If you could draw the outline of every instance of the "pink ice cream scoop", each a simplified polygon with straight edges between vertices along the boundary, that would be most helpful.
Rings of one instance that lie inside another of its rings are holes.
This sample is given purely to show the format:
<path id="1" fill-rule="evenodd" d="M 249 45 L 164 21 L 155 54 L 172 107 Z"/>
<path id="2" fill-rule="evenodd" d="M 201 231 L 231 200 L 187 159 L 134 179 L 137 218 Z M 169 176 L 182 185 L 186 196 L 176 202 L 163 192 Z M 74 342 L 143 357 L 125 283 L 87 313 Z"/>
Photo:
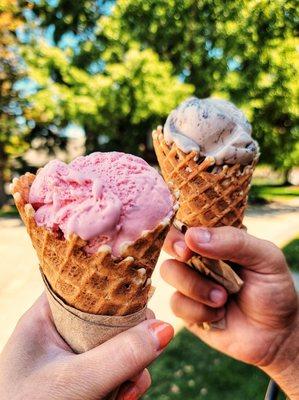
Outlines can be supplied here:
<path id="1" fill-rule="evenodd" d="M 78 157 L 68 165 L 58 160 L 51 161 L 38 172 L 30 190 L 29 201 L 36 210 L 35 219 L 38 226 L 43 226 L 54 231 L 61 231 L 66 239 L 73 233 L 87 241 L 86 252 L 95 253 L 101 245 L 106 244 L 111 246 L 113 256 L 120 256 L 126 245 L 130 244 L 140 237 L 144 231 L 152 230 L 161 222 L 168 222 L 174 213 L 173 198 L 164 181 L 157 171 L 140 158 L 132 155 L 117 152 L 103 153 L 97 152 L 84 157 Z"/>

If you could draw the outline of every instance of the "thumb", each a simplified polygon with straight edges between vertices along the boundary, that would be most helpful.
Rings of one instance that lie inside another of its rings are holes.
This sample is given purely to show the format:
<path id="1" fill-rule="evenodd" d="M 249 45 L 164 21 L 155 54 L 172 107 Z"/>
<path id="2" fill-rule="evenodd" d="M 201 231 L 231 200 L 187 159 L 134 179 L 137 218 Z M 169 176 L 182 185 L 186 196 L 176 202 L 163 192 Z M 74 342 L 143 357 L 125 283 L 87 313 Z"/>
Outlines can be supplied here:
<path id="1" fill-rule="evenodd" d="M 156 359 L 172 338 L 174 333 L 172 326 L 164 322 L 153 319 L 145 321 L 135 327 L 128 330 L 120 334 L 101 345 L 85 353 L 78 355 L 73 358 L 72 370 L 77 376 L 73 377 L 74 380 L 80 380 L 86 389 L 85 398 L 99 398 L 108 394 L 124 382 L 131 379 L 139 373 L 154 360 Z"/>
<path id="2" fill-rule="evenodd" d="M 247 269 L 262 273 L 277 273 L 286 272 L 287 266 L 283 254 L 274 244 L 268 241 L 259 239 L 247 233 L 246 231 L 232 227 L 219 227 L 215 228 L 189 228 L 185 235 L 185 241 L 189 248 L 200 255 L 214 259 L 219 259 L 231 261 L 239 264 Z"/>

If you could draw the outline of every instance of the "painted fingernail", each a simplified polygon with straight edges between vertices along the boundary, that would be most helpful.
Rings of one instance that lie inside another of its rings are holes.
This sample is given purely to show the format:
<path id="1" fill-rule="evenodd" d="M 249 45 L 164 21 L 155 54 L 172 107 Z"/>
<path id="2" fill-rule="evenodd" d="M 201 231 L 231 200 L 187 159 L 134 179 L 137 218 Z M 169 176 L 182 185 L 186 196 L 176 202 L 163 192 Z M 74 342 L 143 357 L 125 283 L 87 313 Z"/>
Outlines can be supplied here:
<path id="1" fill-rule="evenodd" d="M 129 384 L 123 392 L 121 398 L 121 400 L 137 400 L 139 396 L 139 392 L 137 387 L 133 384 Z"/>
<path id="2" fill-rule="evenodd" d="M 224 292 L 218 289 L 212 289 L 209 295 L 210 300 L 214 303 L 218 304 L 224 301 L 225 294 L 224 293 Z"/>
<path id="3" fill-rule="evenodd" d="M 187 246 L 186 246 L 185 242 L 181 241 L 176 241 L 178 242 L 174 242 L 173 247 L 173 249 L 176 255 L 180 258 L 184 258 L 186 250 L 187 250 Z"/>
<path id="4" fill-rule="evenodd" d="M 150 329 L 154 336 L 157 341 L 157 350 L 160 350 L 164 349 L 171 340 L 173 338 L 174 332 L 173 327 L 170 325 L 166 323 L 160 321 L 156 321 L 150 325 Z"/>
<path id="5" fill-rule="evenodd" d="M 193 235 L 195 236 L 195 240 L 200 243 L 206 243 L 210 242 L 211 238 L 211 234 L 209 230 L 207 229 L 201 228 L 197 228 L 193 230 Z"/>

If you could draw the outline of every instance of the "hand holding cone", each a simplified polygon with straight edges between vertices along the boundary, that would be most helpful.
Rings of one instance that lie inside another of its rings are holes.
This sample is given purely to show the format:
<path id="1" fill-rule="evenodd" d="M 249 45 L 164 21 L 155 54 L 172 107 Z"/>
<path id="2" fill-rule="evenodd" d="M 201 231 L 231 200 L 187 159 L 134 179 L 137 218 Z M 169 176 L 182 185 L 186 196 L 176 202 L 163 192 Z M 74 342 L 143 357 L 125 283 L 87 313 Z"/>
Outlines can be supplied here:
<path id="1" fill-rule="evenodd" d="M 250 165 L 244 166 L 239 164 L 229 165 L 215 165 L 215 159 L 209 156 L 199 159 L 196 152 L 185 153 L 178 148 L 175 143 L 168 145 L 164 138 L 162 127 L 158 127 L 153 133 L 153 143 L 162 174 L 169 187 L 175 192 L 179 199 L 179 209 L 176 215 L 175 226 L 183 232 L 189 227 L 196 227 L 201 226 L 210 227 L 231 225 L 240 228 L 245 228 L 242 223 L 247 202 L 247 198 L 254 167 L 258 159 L 256 156 Z M 235 293 L 239 291 L 243 283 L 241 279 L 228 264 L 220 260 L 212 260 L 195 255 L 187 262 L 190 266 L 211 277 L 221 284 L 231 293 Z"/>

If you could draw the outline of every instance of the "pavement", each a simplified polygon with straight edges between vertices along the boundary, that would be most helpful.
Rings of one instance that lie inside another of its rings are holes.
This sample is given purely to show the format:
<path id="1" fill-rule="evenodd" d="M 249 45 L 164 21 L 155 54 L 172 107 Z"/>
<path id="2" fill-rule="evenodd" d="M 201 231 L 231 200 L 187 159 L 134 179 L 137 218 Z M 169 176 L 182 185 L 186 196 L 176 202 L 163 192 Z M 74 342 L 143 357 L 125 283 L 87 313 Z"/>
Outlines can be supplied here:
<path id="1" fill-rule="evenodd" d="M 0 278 L 0 351 L 7 340 L 21 315 L 30 307 L 35 300 L 43 292 L 43 287 L 39 273 L 37 259 L 24 226 L 18 218 L 0 218 L 0 253 L 1 257 Z M 282 246 L 299 234 L 299 199 L 295 202 L 290 202 L 286 204 L 274 204 L 270 206 L 254 207 L 249 209 L 245 218 L 245 224 L 248 228 L 248 232 L 258 237 L 270 240 L 278 245 Z M 159 277 L 159 264 L 168 257 L 163 251 L 153 277 L 153 284 L 156 288 L 156 292 L 150 302 L 150 306 L 159 318 L 172 323 L 177 331 L 182 327 L 182 322 L 172 314 L 169 305 L 169 300 L 173 290 Z M 299 291 L 299 275 L 294 275 L 296 282 Z"/>

